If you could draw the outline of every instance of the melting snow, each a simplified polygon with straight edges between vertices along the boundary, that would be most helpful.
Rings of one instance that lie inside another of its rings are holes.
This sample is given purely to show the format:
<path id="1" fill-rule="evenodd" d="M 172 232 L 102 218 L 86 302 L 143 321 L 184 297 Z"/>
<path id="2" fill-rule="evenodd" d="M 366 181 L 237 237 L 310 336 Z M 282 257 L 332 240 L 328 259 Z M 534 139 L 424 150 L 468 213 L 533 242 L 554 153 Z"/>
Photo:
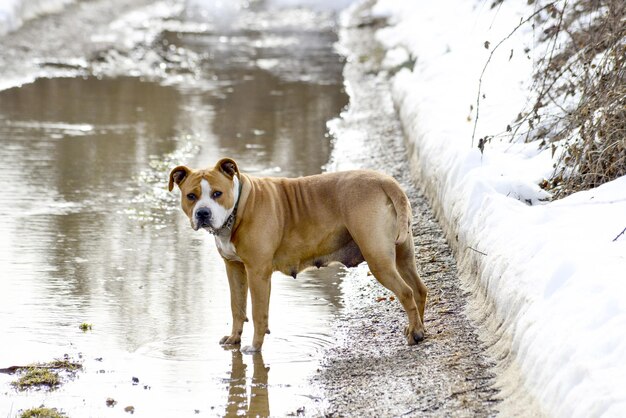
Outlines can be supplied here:
<path id="1" fill-rule="evenodd" d="M 0 3 L 0 36 L 18 28 L 26 21 L 40 15 L 59 11 L 68 4 L 75 0 L 2 0 Z"/>

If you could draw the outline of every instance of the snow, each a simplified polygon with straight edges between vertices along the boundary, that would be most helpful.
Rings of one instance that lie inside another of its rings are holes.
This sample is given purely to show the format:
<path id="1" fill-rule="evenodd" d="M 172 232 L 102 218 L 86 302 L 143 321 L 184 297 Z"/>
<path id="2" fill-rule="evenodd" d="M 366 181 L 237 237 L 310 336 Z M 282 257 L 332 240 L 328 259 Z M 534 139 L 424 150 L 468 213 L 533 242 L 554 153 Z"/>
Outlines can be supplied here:
<path id="1" fill-rule="evenodd" d="M 305 7 L 314 9 L 319 10 L 333 10 L 337 11 L 341 10 L 345 8 L 355 0 L 271 0 L 267 3 L 274 7 Z"/>
<path id="2" fill-rule="evenodd" d="M 185 15 L 188 20 L 200 22 L 208 22 L 216 26 L 222 31 L 231 29 L 241 13 L 252 6 L 253 2 L 246 0 L 185 0 Z M 330 13 L 339 12 L 355 0 L 267 0 L 262 3 L 269 10 L 274 11 L 281 10 L 326 12 Z M 261 25 L 266 26 L 270 23 L 262 22 Z M 272 64 L 268 60 L 267 64 Z M 297 25 L 296 21 L 292 23 Z"/>
<path id="3" fill-rule="evenodd" d="M 17 29 L 26 21 L 40 15 L 44 14 L 57 12 L 63 9 L 68 4 L 75 0 L 2 0 L 0 3 L 0 36 Z"/>
<path id="4" fill-rule="evenodd" d="M 199 13 L 203 19 L 217 17 L 221 19 L 225 18 L 229 19 L 233 18 L 240 10 L 250 6 L 250 1 L 246 0 L 185 0 L 185 9 L 192 14 Z M 355 0 L 267 0 L 266 5 L 272 8 L 295 8 L 299 7 L 325 11 L 330 10 L 338 11 L 343 9 Z"/>
<path id="5" fill-rule="evenodd" d="M 616 238 L 626 227 L 626 178 L 621 178 L 593 190 L 577 193 L 564 199 L 548 202 L 549 195 L 537 185 L 553 173 L 555 160 L 550 150 L 541 151 L 536 143 L 522 144 L 523 132 L 517 132 L 512 144 L 506 128 L 531 101 L 532 67 L 548 46 L 537 43 L 541 28 L 525 24 L 512 31 L 536 10 L 524 2 L 508 2 L 491 10 L 487 1 L 444 0 L 436 2 L 405 2 L 378 0 L 373 10 L 374 15 L 387 17 L 391 25 L 376 33 L 388 52 L 383 62 L 385 68 L 402 68 L 392 76 L 393 95 L 408 139 L 412 163 L 454 248 L 468 287 L 475 296 L 469 313 L 492 331 L 484 335 L 491 355 L 499 359 L 499 383 L 505 398 L 518 399 L 530 396 L 540 412 L 555 416 L 626 416 L 626 248 L 626 233 Z M 482 154 L 477 148 L 479 138 L 489 137 Z M 474 141 L 472 137 L 477 108 L 479 112 Z M 477 107 L 479 81 L 484 69 Z M 495 49 L 500 41 L 510 37 Z"/>

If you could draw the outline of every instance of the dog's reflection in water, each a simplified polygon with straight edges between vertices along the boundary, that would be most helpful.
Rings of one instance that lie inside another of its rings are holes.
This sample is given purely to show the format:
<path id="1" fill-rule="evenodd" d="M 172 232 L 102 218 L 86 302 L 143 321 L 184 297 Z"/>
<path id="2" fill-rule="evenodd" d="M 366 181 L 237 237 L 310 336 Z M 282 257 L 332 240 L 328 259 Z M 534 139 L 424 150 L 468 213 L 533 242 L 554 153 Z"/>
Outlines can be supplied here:
<path id="1" fill-rule="evenodd" d="M 248 385 L 246 373 L 247 365 L 244 363 L 242 353 L 238 350 L 232 350 L 232 367 L 229 385 L 228 401 L 225 413 L 225 416 L 239 416 L 241 415 L 266 417 L 270 415 L 269 405 L 268 390 L 267 386 L 269 367 L 266 367 L 261 353 L 259 352 L 252 355 L 253 365 L 253 372 L 251 381 Z M 248 390 L 250 393 L 248 397 Z"/>

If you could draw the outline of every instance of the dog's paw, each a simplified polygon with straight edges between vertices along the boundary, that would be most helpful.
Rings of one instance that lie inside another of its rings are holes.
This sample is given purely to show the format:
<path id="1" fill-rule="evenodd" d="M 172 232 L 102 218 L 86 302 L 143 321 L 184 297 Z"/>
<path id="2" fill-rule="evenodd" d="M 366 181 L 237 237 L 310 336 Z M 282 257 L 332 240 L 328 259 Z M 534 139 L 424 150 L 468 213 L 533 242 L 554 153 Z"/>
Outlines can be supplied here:
<path id="1" fill-rule="evenodd" d="M 258 348 L 251 345 L 247 345 L 249 346 L 245 346 L 240 349 L 241 352 L 247 354 L 252 354 L 257 353 L 261 351 L 261 347 L 258 347 Z"/>
<path id="2" fill-rule="evenodd" d="M 222 345 L 239 345 L 241 341 L 241 337 L 238 335 L 231 335 L 229 336 L 225 336 L 221 339 L 219 343 Z"/>
<path id="3" fill-rule="evenodd" d="M 407 342 L 409 346 L 411 345 L 415 345 L 420 342 L 424 339 L 425 334 L 423 329 L 418 329 L 420 330 L 413 329 L 409 326 L 408 325 L 405 329 L 404 333 L 407 339 Z"/>

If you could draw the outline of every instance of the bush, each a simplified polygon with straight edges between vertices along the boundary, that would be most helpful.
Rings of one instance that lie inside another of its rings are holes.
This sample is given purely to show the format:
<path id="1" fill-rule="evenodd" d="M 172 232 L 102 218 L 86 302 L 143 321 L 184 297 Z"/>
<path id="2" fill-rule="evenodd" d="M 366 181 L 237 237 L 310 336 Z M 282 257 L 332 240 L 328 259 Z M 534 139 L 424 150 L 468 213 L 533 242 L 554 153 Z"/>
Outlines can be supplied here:
<path id="1" fill-rule="evenodd" d="M 514 126 L 514 132 L 526 132 L 526 141 L 540 141 L 542 147 L 551 147 L 556 159 L 554 175 L 543 185 L 559 197 L 578 191 L 593 188 L 626 174 L 626 3 L 622 0 L 579 0 L 571 2 L 554 2 L 535 5 L 544 10 L 536 16 L 535 27 L 543 28 L 541 40 L 547 51 L 546 56 L 539 60 L 534 79 L 534 90 L 537 94 L 530 110 L 521 112 Z"/>

